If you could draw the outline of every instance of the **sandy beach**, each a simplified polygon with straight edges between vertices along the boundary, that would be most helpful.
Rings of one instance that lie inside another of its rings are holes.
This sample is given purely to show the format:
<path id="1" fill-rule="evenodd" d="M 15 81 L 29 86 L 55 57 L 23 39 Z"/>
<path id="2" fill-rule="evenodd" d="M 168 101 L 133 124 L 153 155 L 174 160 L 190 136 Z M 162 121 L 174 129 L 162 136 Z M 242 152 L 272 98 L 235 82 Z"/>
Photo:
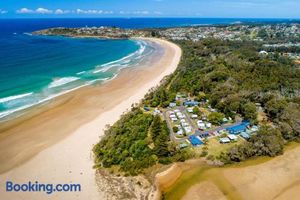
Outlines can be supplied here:
<path id="1" fill-rule="evenodd" d="M 95 178 L 95 171 L 93 168 L 93 161 L 92 146 L 99 141 L 99 139 L 103 134 L 103 130 L 107 124 L 112 124 L 119 119 L 120 115 L 130 108 L 133 103 L 138 103 L 148 91 L 150 89 L 158 85 L 165 76 L 174 72 L 180 60 L 181 54 L 181 49 L 176 45 L 169 42 L 157 39 L 144 39 L 156 43 L 159 48 L 157 55 L 155 55 L 144 64 L 146 66 L 124 69 L 117 78 L 103 85 L 81 89 L 57 100 L 52 105 L 51 109 L 47 109 L 22 121 L 0 128 L 1 132 L 0 137 L 0 179 L 1 189 L 0 187 L 1 198 L 9 200 L 12 199 L 104 199 L 102 191 L 98 191 Z M 16 183 L 26 183 L 29 181 L 37 181 L 41 183 L 77 183 L 81 184 L 81 192 L 75 192 L 54 193 L 50 195 L 40 192 L 33 192 L 29 193 L 17 192 L 11 193 L 5 191 L 5 182 L 9 180 Z"/>

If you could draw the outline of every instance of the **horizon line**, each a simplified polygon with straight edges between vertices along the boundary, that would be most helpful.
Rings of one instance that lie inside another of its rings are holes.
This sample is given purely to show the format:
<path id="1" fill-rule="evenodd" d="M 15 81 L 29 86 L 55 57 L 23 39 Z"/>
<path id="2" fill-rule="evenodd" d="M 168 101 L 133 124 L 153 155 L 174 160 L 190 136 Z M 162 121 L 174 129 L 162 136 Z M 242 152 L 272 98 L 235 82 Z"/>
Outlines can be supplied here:
<path id="1" fill-rule="evenodd" d="M 148 17 L 143 16 L 139 17 L 140 16 L 128 17 L 115 16 L 103 17 L 88 17 L 90 16 L 84 17 L 1 17 L 0 15 L 0 20 L 3 19 L 150 19 L 154 18 L 161 19 L 273 19 L 296 20 L 300 20 L 300 17 L 206 17 L 186 16 L 146 16 Z"/>

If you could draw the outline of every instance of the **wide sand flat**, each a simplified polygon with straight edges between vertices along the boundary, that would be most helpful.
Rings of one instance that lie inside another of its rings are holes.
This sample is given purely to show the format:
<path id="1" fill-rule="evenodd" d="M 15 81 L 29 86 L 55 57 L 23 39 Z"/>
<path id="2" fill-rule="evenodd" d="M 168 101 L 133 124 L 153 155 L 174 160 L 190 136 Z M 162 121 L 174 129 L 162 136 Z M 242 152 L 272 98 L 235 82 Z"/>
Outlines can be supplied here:
<path id="1" fill-rule="evenodd" d="M 159 189 L 155 195 L 158 196 L 160 190 L 166 192 L 165 199 L 181 199 L 185 200 L 192 199 L 199 200 L 203 199 L 210 200 L 258 200 L 299 200 L 300 182 L 300 148 L 299 144 L 294 144 L 285 151 L 284 155 L 273 158 L 259 158 L 251 160 L 235 165 L 224 167 L 217 167 L 209 166 L 203 162 L 199 162 L 193 165 L 188 161 L 181 163 L 174 163 L 171 168 L 161 173 L 156 179 Z"/>
<path id="2" fill-rule="evenodd" d="M 283 155 L 275 158 L 265 163 L 254 166 L 245 167 L 241 168 L 234 168 L 228 169 L 224 171 L 224 176 L 230 181 L 245 200 L 254 200 L 252 199 L 267 200 L 277 199 L 284 200 L 296 200 L 300 199 L 299 195 L 300 183 L 300 147 L 298 147 L 288 151 Z"/>
<path id="3" fill-rule="evenodd" d="M 195 185 L 190 188 L 185 196 L 183 196 L 182 200 L 227 200 L 226 196 L 218 189 L 218 187 L 211 182 L 207 181 Z"/>
<path id="4" fill-rule="evenodd" d="M 103 199 L 102 191 L 98 191 L 95 180 L 95 171 L 93 168 L 93 156 L 91 151 L 94 144 L 99 141 L 99 137 L 103 135 L 103 130 L 106 124 L 112 124 L 119 118 L 121 114 L 131 107 L 133 103 L 139 102 L 147 92 L 151 88 L 159 84 L 163 77 L 175 71 L 181 56 L 181 49 L 172 43 L 156 39 L 146 39 L 157 44 L 161 48 L 158 48 L 158 54 L 146 63 L 144 67 L 137 67 L 124 70 L 118 77 L 102 86 L 87 88 L 77 91 L 60 99 L 60 104 L 33 117 L 17 124 L 12 128 L 7 129 L 0 134 L 0 172 L 3 172 L 0 176 L 0 191 L 1 199 Z M 25 183 L 29 181 L 37 181 L 41 183 L 80 183 L 83 191 L 76 193 L 56 193 L 49 195 L 42 193 L 9 193 L 5 191 L 5 182 L 8 180 L 18 183 Z"/>

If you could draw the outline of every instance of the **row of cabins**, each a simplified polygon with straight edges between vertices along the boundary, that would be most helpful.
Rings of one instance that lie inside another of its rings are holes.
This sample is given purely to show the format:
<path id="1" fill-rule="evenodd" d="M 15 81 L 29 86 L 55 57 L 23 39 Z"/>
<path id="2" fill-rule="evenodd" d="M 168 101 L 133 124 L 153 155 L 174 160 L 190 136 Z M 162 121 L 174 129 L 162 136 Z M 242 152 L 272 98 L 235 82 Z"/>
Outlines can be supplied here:
<path id="1" fill-rule="evenodd" d="M 210 129 L 212 126 L 213 125 L 209 122 L 205 122 L 202 120 L 197 120 L 197 123 L 196 121 L 199 130 L 201 130 Z M 188 101 L 190 102 L 185 102 L 185 105 L 191 106 L 193 107 L 188 107 L 187 110 L 187 112 L 192 113 L 193 113 L 194 106 L 199 105 L 199 102 L 195 101 Z M 192 114 L 191 117 L 193 119 L 197 119 L 198 117 L 198 115 L 194 114 Z"/>
<path id="2" fill-rule="evenodd" d="M 259 128 L 260 127 L 256 126 L 255 125 L 250 127 L 250 122 L 248 121 L 243 121 L 241 124 L 233 127 L 227 128 L 227 130 L 230 134 L 239 135 L 245 139 L 249 139 L 252 134 L 257 132 Z"/>
<path id="3" fill-rule="evenodd" d="M 186 117 L 180 110 L 176 109 L 177 110 L 171 111 L 170 110 L 169 115 L 170 119 L 174 122 L 176 122 L 180 119 L 181 121 L 181 119 L 185 119 Z"/>
<path id="4" fill-rule="evenodd" d="M 176 134 L 179 135 L 183 135 L 183 129 L 184 131 L 184 132 L 188 134 L 192 132 L 192 128 L 189 123 L 187 123 L 185 118 L 187 117 L 179 110 L 177 109 L 173 111 L 171 111 L 169 112 L 170 116 L 169 114 L 170 119 L 174 122 L 178 122 L 176 121 L 180 120 L 180 125 L 177 126 L 179 130 L 178 131 Z"/>
<path id="5" fill-rule="evenodd" d="M 221 135 L 219 134 L 226 133 L 230 133 L 226 136 L 228 137 L 220 138 L 220 143 L 224 144 L 239 140 L 238 139 L 238 135 L 239 135 L 245 139 L 249 139 L 252 134 L 258 131 L 258 127 L 256 126 L 254 126 L 250 127 L 250 122 L 248 121 L 243 121 L 241 124 L 224 129 L 226 130 L 221 130 L 215 133 L 214 136 Z M 198 146 L 202 144 L 203 144 L 201 137 L 193 135 L 189 137 L 188 140 L 193 146 Z"/>
<path id="6" fill-rule="evenodd" d="M 258 131 L 258 126 L 251 126 L 250 128 L 250 122 L 248 121 L 243 121 L 241 124 L 234 126 L 218 131 L 217 131 L 212 135 L 217 136 L 224 133 L 230 133 L 226 136 L 228 137 L 220 138 L 220 143 L 224 144 L 233 142 L 238 140 L 238 135 L 239 135 L 245 139 L 247 139 L 246 140 L 250 138 L 250 136 Z M 191 135 L 190 137 L 189 135 L 188 141 L 194 146 L 198 146 L 203 144 L 201 137 L 195 135 Z M 209 135 L 208 132 L 207 135 Z"/>
<path id="7" fill-rule="evenodd" d="M 227 128 L 226 131 L 229 133 L 227 137 L 226 138 L 222 138 L 220 139 L 220 143 L 229 143 L 232 141 L 236 141 L 238 138 L 237 134 L 238 135 L 239 135 L 245 139 L 248 140 L 251 136 L 253 134 L 257 132 L 259 128 L 257 127 L 259 126 L 254 126 L 250 127 L 250 122 L 248 121 L 243 121 L 241 124 Z"/>
<path id="8" fill-rule="evenodd" d="M 212 125 L 210 122 L 205 122 L 201 120 L 198 120 L 197 123 L 197 125 L 200 130 L 209 129 L 213 126 Z"/>
<path id="9" fill-rule="evenodd" d="M 222 138 L 220 139 L 220 143 L 224 144 L 229 143 L 232 141 L 237 141 L 238 139 L 238 137 L 237 136 L 233 134 L 229 134 L 226 138 Z"/>

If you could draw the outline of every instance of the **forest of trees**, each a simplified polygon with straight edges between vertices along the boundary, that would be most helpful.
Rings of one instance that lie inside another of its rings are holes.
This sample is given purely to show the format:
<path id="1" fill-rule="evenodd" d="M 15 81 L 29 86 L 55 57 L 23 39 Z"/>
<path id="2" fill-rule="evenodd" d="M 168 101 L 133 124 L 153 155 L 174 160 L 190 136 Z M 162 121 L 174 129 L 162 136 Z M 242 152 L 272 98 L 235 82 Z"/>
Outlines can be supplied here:
<path id="1" fill-rule="evenodd" d="M 283 153 L 283 146 L 287 141 L 299 140 L 300 136 L 300 68 L 293 61 L 288 58 L 277 55 L 262 56 L 258 54 L 261 44 L 249 41 L 223 41 L 215 39 L 205 39 L 199 42 L 185 41 L 175 41 L 183 50 L 183 55 L 178 68 L 162 85 L 147 94 L 143 100 L 143 104 L 152 107 L 166 107 L 175 97 L 178 92 L 185 93 L 200 99 L 208 98 L 212 107 L 216 108 L 221 113 L 210 117 L 217 125 L 223 113 L 227 116 L 233 117 L 239 114 L 253 123 L 257 123 L 257 111 L 256 104 L 261 105 L 273 125 L 263 125 L 259 132 L 243 145 L 237 146 L 221 154 L 219 159 L 225 162 L 238 162 L 254 156 L 275 156 Z M 158 162 L 165 164 L 175 161 L 182 161 L 190 157 L 191 153 L 186 150 L 181 152 L 169 139 L 169 132 L 165 122 L 158 117 L 143 113 L 139 108 L 135 108 L 130 112 L 122 117 L 119 121 L 107 130 L 104 138 L 95 146 L 96 162 L 103 167 L 120 166 L 120 169 L 131 174 L 141 173 L 143 169 L 153 165 Z"/>
<path id="2" fill-rule="evenodd" d="M 259 156 L 268 156 L 272 157 L 283 154 L 284 140 L 281 133 L 279 129 L 276 129 L 269 126 L 262 126 L 258 132 L 258 133 L 252 136 L 249 141 L 244 144 L 236 146 L 232 148 L 227 152 L 222 152 L 218 159 L 225 163 L 238 162 L 243 161 L 249 158 Z"/>
<path id="3" fill-rule="evenodd" d="M 263 47 L 262 49 L 268 52 L 286 53 L 300 53 L 300 46 L 292 46 L 288 47 L 282 46 L 280 47 Z"/>
<path id="4" fill-rule="evenodd" d="M 300 71 L 290 59 L 282 57 L 278 57 L 270 55 L 269 57 L 261 57 L 258 53 L 260 45 L 250 42 L 234 42 L 211 39 L 207 39 L 200 42 L 183 41 L 179 43 L 184 50 L 183 58 L 177 71 L 169 79 L 169 81 L 156 90 L 148 94 L 143 102 L 150 106 L 167 106 L 169 101 L 173 100 L 176 93 L 179 92 L 187 93 L 193 96 L 197 96 L 205 94 L 213 106 L 228 116 L 233 116 L 238 113 L 251 120 L 255 120 L 256 116 L 255 107 L 255 103 L 261 103 L 264 107 L 268 107 L 271 115 L 271 107 L 274 109 L 287 99 L 291 102 L 296 101 L 299 94 L 300 81 Z M 275 110 L 276 113 L 280 113 Z"/>
<path id="5" fill-rule="evenodd" d="M 144 168 L 147 168 L 157 163 L 168 164 L 175 161 L 183 161 L 190 157 L 189 152 L 184 150 L 177 149 L 175 144 L 170 141 L 169 131 L 165 121 L 163 121 L 159 115 L 154 116 L 151 114 L 146 114 L 139 108 L 133 108 L 132 111 L 122 116 L 118 122 L 106 130 L 105 136 L 94 148 L 94 152 L 96 156 L 96 164 L 107 168 L 118 165 L 119 169 L 129 175 L 136 175 L 142 172 Z"/>
<path id="6" fill-rule="evenodd" d="M 260 131 L 247 142 L 228 151 L 223 153 L 220 159 L 225 162 L 236 161 L 241 161 L 254 156 L 275 156 L 283 153 L 283 145 L 287 142 L 300 139 L 300 68 L 290 59 L 276 55 L 272 55 L 265 57 L 259 55 L 258 52 L 260 45 L 253 42 L 233 42 L 210 39 L 196 43 L 188 42 L 181 43 L 182 46 L 189 46 L 189 51 L 185 51 L 185 57 L 189 58 L 182 61 L 181 66 L 169 86 L 171 95 L 175 91 L 185 92 L 195 96 L 205 93 L 207 97 L 215 108 L 229 116 L 233 116 L 237 113 L 257 124 L 257 111 L 255 103 L 259 103 L 267 115 L 273 126 L 273 127 L 263 125 Z"/>

